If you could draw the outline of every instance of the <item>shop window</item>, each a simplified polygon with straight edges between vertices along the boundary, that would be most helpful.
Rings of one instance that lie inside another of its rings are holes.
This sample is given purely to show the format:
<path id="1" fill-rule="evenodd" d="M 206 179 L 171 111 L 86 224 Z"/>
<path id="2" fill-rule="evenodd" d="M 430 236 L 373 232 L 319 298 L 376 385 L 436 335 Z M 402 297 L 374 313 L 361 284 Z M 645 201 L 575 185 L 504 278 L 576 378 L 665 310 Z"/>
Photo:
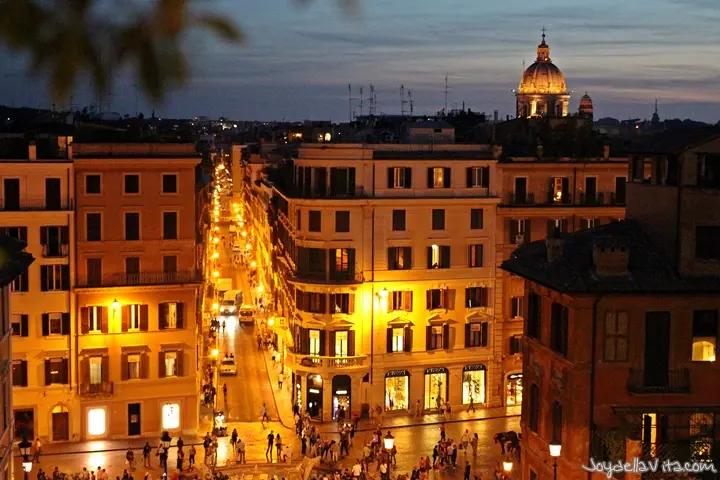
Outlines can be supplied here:
<path id="1" fill-rule="evenodd" d="M 441 405 L 447 401 L 448 383 L 448 376 L 447 369 L 441 367 L 435 368 L 427 369 L 424 376 L 425 380 L 424 405 L 424 409 L 440 409 Z"/>
<path id="2" fill-rule="evenodd" d="M 605 319 L 604 352 L 603 357 L 604 361 L 613 362 L 623 362 L 627 361 L 628 351 L 628 316 L 627 312 L 606 312 Z"/>
<path id="3" fill-rule="evenodd" d="M 180 428 L 180 405 L 173 403 L 169 403 L 162 406 L 162 428 L 165 430 L 174 430 Z"/>
<path id="4" fill-rule="evenodd" d="M 104 435 L 106 432 L 106 412 L 104 408 L 93 408 L 88 410 L 87 417 L 87 430 L 89 435 L 94 436 Z"/>
<path id="5" fill-rule="evenodd" d="M 692 341 L 692 361 L 714 362 L 716 359 L 717 339 L 718 333 L 718 314 L 717 310 L 695 310 L 693 316 Z"/>
<path id="6" fill-rule="evenodd" d="M 463 396 L 462 401 L 464 405 L 472 403 L 476 404 L 481 403 L 485 403 L 486 399 L 486 369 L 484 365 L 470 365 L 463 368 Z"/>
<path id="7" fill-rule="evenodd" d="M 397 410 L 407 410 L 409 406 L 409 376 L 408 372 L 404 370 L 387 372 L 385 378 L 385 409 L 390 411 Z"/>
<path id="8" fill-rule="evenodd" d="M 510 406 L 514 405 L 518 405 L 522 403 L 522 394 L 523 390 L 522 379 L 522 374 L 512 374 L 508 376 L 506 387 L 506 405 Z"/>
<path id="9" fill-rule="evenodd" d="M 540 400 L 540 394 L 539 389 L 537 385 L 533 384 L 531 387 L 530 398 L 529 421 L 528 425 L 531 431 L 538 433 L 539 427 L 539 418 L 540 412 L 539 408 Z"/>

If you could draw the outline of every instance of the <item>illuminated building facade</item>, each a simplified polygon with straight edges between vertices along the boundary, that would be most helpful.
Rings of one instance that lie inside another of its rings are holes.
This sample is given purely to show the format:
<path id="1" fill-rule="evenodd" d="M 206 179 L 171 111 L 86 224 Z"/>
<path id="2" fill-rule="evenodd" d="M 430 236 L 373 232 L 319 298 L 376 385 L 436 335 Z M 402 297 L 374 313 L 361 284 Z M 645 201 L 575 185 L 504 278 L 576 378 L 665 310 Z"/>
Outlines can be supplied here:
<path id="1" fill-rule="evenodd" d="M 544 240 L 522 245 L 501 268 L 526 280 L 524 299 L 525 329 L 523 368 L 526 392 L 522 412 L 522 479 L 550 478 L 552 471 L 549 444 L 562 445 L 558 463 L 558 479 L 587 477 L 581 466 L 593 461 L 614 461 L 638 458 L 719 464 L 720 438 L 717 348 L 719 335 L 720 222 L 716 214 L 720 200 L 720 136 L 702 140 L 679 137 L 653 139 L 653 149 L 632 154 L 628 163 L 627 220 L 565 235 L 555 233 Z M 648 159 L 652 167 L 649 180 L 646 173 Z"/>
<path id="2" fill-rule="evenodd" d="M 292 382 L 295 401 L 315 417 L 329 420 L 344 406 L 346 417 L 380 404 L 387 411 L 414 411 L 418 403 L 423 411 L 436 411 L 439 404 L 490 406 L 500 405 L 501 383 L 497 370 L 501 341 L 493 305 L 495 208 L 498 201 L 495 166 L 499 149 L 486 145 L 381 145 L 325 144 L 301 146 L 297 157 L 292 188 L 277 189 L 271 201 L 274 218 L 274 270 L 279 278 L 276 298 L 279 311 L 288 321 L 280 340 L 285 346 L 286 378 Z"/>
<path id="3" fill-rule="evenodd" d="M 543 29 L 542 41 L 537 48 L 537 57 L 535 62 L 525 69 L 518 88 L 515 92 L 517 117 L 564 117 L 568 115 L 570 93 L 567 88 L 563 74 L 550 58 L 550 48 L 545 39 L 545 34 Z"/>
<path id="4" fill-rule="evenodd" d="M 200 276 L 196 267 L 195 168 L 199 161 L 192 144 L 76 144 L 74 157 L 76 201 L 77 260 L 75 321 L 77 353 L 77 373 L 72 384 L 79 396 L 80 437 L 87 439 L 157 435 L 164 430 L 186 435 L 195 434 L 199 415 L 197 365 L 197 324 L 200 307 Z"/>

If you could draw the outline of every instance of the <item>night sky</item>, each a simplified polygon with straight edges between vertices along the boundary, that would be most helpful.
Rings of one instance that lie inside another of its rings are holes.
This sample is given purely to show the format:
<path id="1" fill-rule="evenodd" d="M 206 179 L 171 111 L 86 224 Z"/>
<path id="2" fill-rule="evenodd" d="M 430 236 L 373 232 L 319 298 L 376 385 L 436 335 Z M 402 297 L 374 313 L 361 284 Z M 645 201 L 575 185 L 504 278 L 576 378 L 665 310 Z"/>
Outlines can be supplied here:
<path id="1" fill-rule="evenodd" d="M 576 0 L 360 0 L 357 13 L 343 13 L 334 0 L 314 0 L 307 8 L 289 0 L 216 0 L 216 9 L 237 20 L 249 39 L 245 46 L 229 46 L 204 36 L 192 35 L 186 46 L 194 69 L 188 86 L 171 94 L 165 104 L 155 107 L 157 115 L 183 117 L 200 115 L 248 120 L 348 120 L 348 84 L 353 84 L 353 96 L 358 98 L 360 85 L 368 96 L 370 82 L 376 85 L 379 112 L 400 113 L 399 85 L 412 90 L 416 114 L 437 112 L 444 105 L 444 78 L 447 73 L 451 91 L 448 102 L 450 108 L 466 107 L 490 113 L 497 108 L 503 116 L 514 111 L 513 89 L 517 87 L 524 63 L 533 63 L 542 28 L 546 26 L 552 61 L 564 72 L 569 89 L 574 91 L 570 110 L 576 111 L 580 96 L 587 91 L 595 103 L 597 117 L 650 118 L 655 97 L 659 100 L 661 118 L 689 118 L 712 122 L 720 120 L 720 3 L 716 0 L 607 0 L 592 2 Z M 0 103 L 44 107 L 50 106 L 42 80 L 25 78 L 23 60 L 1 52 Z M 122 79 L 110 101 L 115 112 L 133 114 L 135 109 L 134 81 Z M 92 99 L 81 87 L 72 102 L 81 107 Z M 140 110 L 149 112 L 153 107 L 140 98 Z M 352 108 L 359 113 L 356 100 Z"/>

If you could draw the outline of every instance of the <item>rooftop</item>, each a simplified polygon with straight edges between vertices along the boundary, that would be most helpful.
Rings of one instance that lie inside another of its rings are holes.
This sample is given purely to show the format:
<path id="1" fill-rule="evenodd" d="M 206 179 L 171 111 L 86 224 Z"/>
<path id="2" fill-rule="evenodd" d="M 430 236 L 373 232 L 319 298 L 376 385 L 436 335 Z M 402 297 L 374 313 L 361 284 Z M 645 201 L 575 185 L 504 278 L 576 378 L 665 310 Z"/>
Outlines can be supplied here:
<path id="1" fill-rule="evenodd" d="M 680 277 L 670 262 L 656 246 L 647 232 L 634 220 L 623 220 L 595 228 L 574 233 L 563 237 L 565 242 L 562 254 L 552 262 L 548 262 L 547 250 L 545 240 L 532 242 L 521 246 L 513 253 L 512 258 L 504 262 L 501 266 L 504 270 L 557 291 L 571 294 L 594 293 L 639 294 L 720 292 L 720 277 Z M 598 276 L 595 272 L 593 261 L 593 250 L 595 243 L 609 240 L 618 240 L 629 247 L 629 262 L 627 275 L 607 277 Z"/>
<path id="2" fill-rule="evenodd" d="M 690 128 L 673 130 L 669 132 L 662 132 L 648 137 L 636 139 L 628 144 L 628 149 L 629 153 L 642 154 L 652 154 L 669 155 L 678 154 L 687 149 L 711 140 L 720 136 L 720 128 L 714 127 Z"/>

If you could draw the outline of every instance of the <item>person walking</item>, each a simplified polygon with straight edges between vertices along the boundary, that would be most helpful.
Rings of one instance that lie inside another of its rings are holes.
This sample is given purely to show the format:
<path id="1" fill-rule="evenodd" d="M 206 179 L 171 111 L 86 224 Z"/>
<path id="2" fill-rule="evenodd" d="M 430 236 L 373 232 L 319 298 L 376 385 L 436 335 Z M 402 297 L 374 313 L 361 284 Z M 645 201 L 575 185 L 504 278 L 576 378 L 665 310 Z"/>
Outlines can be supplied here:
<path id="1" fill-rule="evenodd" d="M 150 455 L 152 451 L 152 448 L 149 442 L 146 442 L 145 446 L 143 448 L 143 457 L 144 467 L 147 468 L 151 468 Z"/>
<path id="2" fill-rule="evenodd" d="M 270 424 L 270 418 L 268 414 L 268 409 L 266 403 L 263 403 L 262 410 L 262 417 L 261 422 L 264 428 L 265 421 L 269 422 Z"/>
<path id="3" fill-rule="evenodd" d="M 195 460 L 196 450 L 194 445 L 191 445 L 189 450 L 188 453 L 188 470 L 192 470 L 193 469 L 195 464 Z"/>
<path id="4" fill-rule="evenodd" d="M 464 450 L 464 454 L 467 455 L 468 446 L 470 441 L 470 435 L 468 430 L 466 429 L 464 433 L 463 433 L 461 437 L 461 441 L 462 449 Z"/>
<path id="5" fill-rule="evenodd" d="M 284 377 L 284 373 L 281 371 L 278 375 L 278 389 L 281 390 L 282 390 Z"/>
<path id="6" fill-rule="evenodd" d="M 222 388 L 223 394 L 223 396 L 225 400 L 226 403 L 227 401 L 227 392 L 228 390 L 227 385 L 228 384 L 224 383 Z"/>
<path id="7" fill-rule="evenodd" d="M 419 418 L 420 417 L 422 416 L 422 412 L 421 403 L 419 399 L 418 399 L 416 403 L 415 410 L 415 416 Z"/>
<path id="8" fill-rule="evenodd" d="M 270 464 L 271 462 L 272 464 L 272 459 L 274 440 L 275 439 L 273 431 L 271 430 L 267 437 L 267 441 L 268 443 L 266 451 L 266 458 Z M 265 405 L 264 408 L 266 408 Z"/>
<path id="9" fill-rule="evenodd" d="M 182 472 L 183 463 L 184 457 L 184 453 L 182 449 L 183 448 L 178 447 L 176 464 L 176 468 L 177 468 L 179 472 Z"/>
<path id="10" fill-rule="evenodd" d="M 466 461 L 466 464 L 464 468 L 464 475 L 463 480 L 470 480 L 471 468 L 469 461 Z"/>
<path id="11" fill-rule="evenodd" d="M 473 456 L 477 456 L 477 451 L 479 442 L 479 438 L 477 433 L 474 433 L 474 434 L 471 440 L 471 444 L 473 453 Z"/>
<path id="12" fill-rule="evenodd" d="M 280 433 L 277 433 L 275 437 L 275 445 L 277 452 L 276 458 L 279 464 L 281 458 L 282 450 L 282 442 L 281 438 Z"/>
<path id="13" fill-rule="evenodd" d="M 231 444 L 233 448 L 234 451 L 238 440 L 238 434 L 237 429 L 234 428 L 231 434 L 230 441 Z"/>
<path id="14" fill-rule="evenodd" d="M 42 448 L 42 445 L 39 438 L 37 438 L 32 442 L 31 449 L 32 459 L 32 463 L 36 463 L 35 462 L 39 463 L 40 461 L 41 452 Z"/>
<path id="15" fill-rule="evenodd" d="M 470 401 L 469 405 L 467 409 L 467 412 L 471 412 L 469 411 L 472 410 L 474 414 L 475 412 L 474 399 L 473 395 L 470 395 Z"/>
<path id="16" fill-rule="evenodd" d="M 236 462 L 239 463 L 245 464 L 246 463 L 245 456 L 245 450 L 246 448 L 244 442 L 240 439 L 239 439 L 236 445 L 237 451 L 237 457 Z"/>

